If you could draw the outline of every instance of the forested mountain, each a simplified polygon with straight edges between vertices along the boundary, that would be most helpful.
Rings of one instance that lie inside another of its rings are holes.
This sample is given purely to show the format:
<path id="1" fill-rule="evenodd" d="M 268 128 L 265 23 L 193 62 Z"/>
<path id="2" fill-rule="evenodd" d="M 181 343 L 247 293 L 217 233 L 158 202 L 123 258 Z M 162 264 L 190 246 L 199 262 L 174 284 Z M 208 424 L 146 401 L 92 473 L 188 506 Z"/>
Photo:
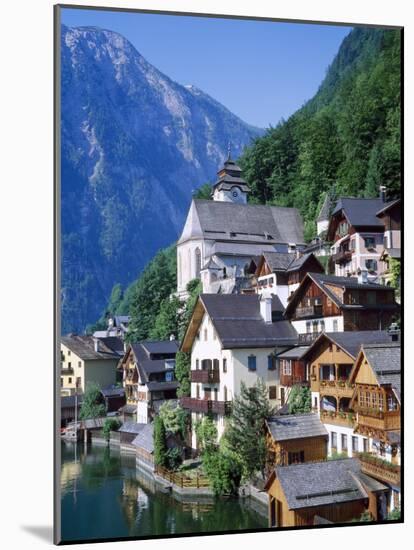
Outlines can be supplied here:
<path id="1" fill-rule="evenodd" d="M 69 28 L 62 26 L 61 41 L 61 161 L 62 279 L 61 283 L 62 333 L 84 330 L 87 323 L 95 321 L 103 310 L 115 282 L 125 285 L 133 281 L 158 250 L 171 244 L 179 235 L 191 200 L 192 190 L 215 177 L 218 168 L 225 158 L 230 140 L 235 155 L 239 155 L 245 145 L 264 132 L 245 123 L 212 98 L 193 86 L 181 86 L 149 64 L 125 38 L 114 32 L 89 27 Z"/>
<path id="2" fill-rule="evenodd" d="M 270 129 L 239 159 L 246 179 L 252 187 L 252 201 L 257 202 L 299 207 L 305 221 L 305 237 L 313 237 L 316 227 L 314 222 L 326 191 L 335 196 L 341 195 L 370 197 L 377 196 L 380 183 L 386 185 L 389 198 L 400 195 L 400 42 L 401 38 L 400 31 L 360 28 L 355 28 L 344 40 L 316 95 L 291 117 Z"/>
<path id="3" fill-rule="evenodd" d="M 326 191 L 336 195 L 377 196 L 379 184 L 387 185 L 389 199 L 400 194 L 400 31 L 356 28 L 345 38 L 316 95 L 286 121 L 268 130 L 264 136 L 257 139 L 239 160 L 245 172 L 245 177 L 252 189 L 250 201 L 299 207 L 305 220 L 307 236 L 311 238 L 316 228 L 315 221 Z M 175 288 L 175 276 L 171 276 L 175 263 L 175 249 L 171 247 L 153 259 L 139 279 L 129 286 L 116 308 L 117 313 L 131 313 L 140 338 L 146 338 L 157 333 L 159 325 L 171 327 L 174 314 L 168 308 L 167 298 Z M 150 308 L 148 297 L 145 292 L 146 284 L 157 289 L 154 293 L 154 307 Z M 200 197 L 209 198 L 208 185 L 199 190 Z M 109 303 L 107 310 L 115 313 Z"/>

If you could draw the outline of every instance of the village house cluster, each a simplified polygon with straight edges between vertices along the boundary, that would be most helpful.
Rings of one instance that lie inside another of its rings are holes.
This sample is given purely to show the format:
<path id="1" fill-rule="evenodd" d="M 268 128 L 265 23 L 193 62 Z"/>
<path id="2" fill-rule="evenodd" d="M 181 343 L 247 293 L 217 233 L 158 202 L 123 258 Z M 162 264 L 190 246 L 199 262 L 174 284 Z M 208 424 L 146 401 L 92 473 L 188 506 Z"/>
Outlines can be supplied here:
<path id="1" fill-rule="evenodd" d="M 138 464 L 154 468 L 153 421 L 164 402 L 178 403 L 190 412 L 192 428 L 187 450 L 196 456 L 199 447 L 195 425 L 206 416 L 214 420 L 220 438 L 242 384 L 252 386 L 260 379 L 265 382 L 275 415 L 267 420 L 268 478 L 265 488 L 269 499 L 269 525 L 278 527 L 351 521 L 367 510 L 375 520 L 384 520 L 389 512 L 400 507 L 401 356 L 398 322 L 400 310 L 391 267 L 400 261 L 401 201 L 387 201 L 383 186 L 377 199 L 326 196 L 317 221 L 317 238 L 305 244 L 302 218 L 296 208 L 248 204 L 249 187 L 238 165 L 228 156 L 212 189 L 212 200 L 193 199 L 177 247 L 177 296 L 184 301 L 190 296 L 186 286 L 194 279 L 200 279 L 203 285 L 181 343 L 176 340 L 124 343 L 129 320 L 126 316 L 111 319 L 107 329 L 90 336 L 69 335 L 61 339 L 62 427 L 74 420 L 89 380 L 99 385 L 107 414 L 120 416 L 123 422 L 120 432 L 120 444 L 136 451 Z M 191 355 L 191 395 L 177 399 L 178 382 L 175 375 L 175 356 L 179 350 Z M 296 384 L 310 388 L 311 410 L 304 414 L 289 415 L 289 395 Z"/>

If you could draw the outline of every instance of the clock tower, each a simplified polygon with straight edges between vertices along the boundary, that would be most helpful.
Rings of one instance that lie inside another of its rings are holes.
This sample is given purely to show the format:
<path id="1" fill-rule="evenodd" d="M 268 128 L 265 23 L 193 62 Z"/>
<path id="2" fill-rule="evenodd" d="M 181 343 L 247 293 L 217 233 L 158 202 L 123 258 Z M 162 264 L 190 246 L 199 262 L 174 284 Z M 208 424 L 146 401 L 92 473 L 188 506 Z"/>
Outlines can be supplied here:
<path id="1" fill-rule="evenodd" d="M 214 201 L 231 202 L 241 204 L 247 204 L 247 195 L 250 190 L 247 183 L 243 178 L 241 169 L 231 158 L 229 153 L 228 157 L 223 166 L 218 172 L 218 181 L 213 186 L 212 193 L 212 197 Z"/>

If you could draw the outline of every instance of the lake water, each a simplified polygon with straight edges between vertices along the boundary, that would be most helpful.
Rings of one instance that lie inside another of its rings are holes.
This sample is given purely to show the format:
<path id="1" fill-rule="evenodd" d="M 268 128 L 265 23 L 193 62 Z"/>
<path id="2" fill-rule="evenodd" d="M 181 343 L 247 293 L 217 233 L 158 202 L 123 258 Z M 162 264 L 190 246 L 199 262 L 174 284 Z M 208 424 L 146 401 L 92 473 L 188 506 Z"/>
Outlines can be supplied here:
<path id="1" fill-rule="evenodd" d="M 147 474 L 136 469 L 135 456 L 123 453 L 117 448 L 95 445 L 84 448 L 83 444 L 77 444 L 76 454 L 74 443 L 62 443 L 61 491 L 62 539 L 68 541 L 85 539 L 126 537 L 130 536 L 143 537 L 156 535 L 179 534 L 267 528 L 267 518 L 259 512 L 260 506 L 249 499 L 194 499 L 181 501 L 156 489 L 154 481 Z"/>

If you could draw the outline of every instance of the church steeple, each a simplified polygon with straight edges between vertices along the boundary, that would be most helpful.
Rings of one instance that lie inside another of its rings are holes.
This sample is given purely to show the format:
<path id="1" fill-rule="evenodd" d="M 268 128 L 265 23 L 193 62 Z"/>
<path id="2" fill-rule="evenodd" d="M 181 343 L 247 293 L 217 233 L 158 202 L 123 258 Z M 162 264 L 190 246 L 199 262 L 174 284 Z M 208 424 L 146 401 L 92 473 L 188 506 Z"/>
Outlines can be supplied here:
<path id="1" fill-rule="evenodd" d="M 217 182 L 213 185 L 212 196 L 214 200 L 219 201 L 232 202 L 245 204 L 247 201 L 247 195 L 250 191 L 247 182 L 243 179 L 242 170 L 231 158 L 231 153 L 230 144 L 229 144 L 227 160 L 224 162 L 223 167 L 217 172 L 218 178 Z"/>

